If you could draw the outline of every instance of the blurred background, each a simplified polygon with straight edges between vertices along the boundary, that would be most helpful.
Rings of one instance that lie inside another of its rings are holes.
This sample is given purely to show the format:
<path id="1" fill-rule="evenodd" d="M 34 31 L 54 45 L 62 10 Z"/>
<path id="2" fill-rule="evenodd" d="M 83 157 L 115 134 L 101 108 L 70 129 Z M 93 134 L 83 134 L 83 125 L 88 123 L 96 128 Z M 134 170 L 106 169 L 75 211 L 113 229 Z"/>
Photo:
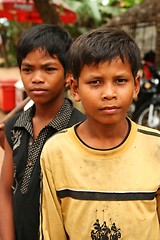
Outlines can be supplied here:
<path id="1" fill-rule="evenodd" d="M 7 67 L 12 66 L 16 66 L 15 51 L 15 46 L 20 34 L 27 28 L 35 24 L 48 23 L 58 24 L 64 26 L 71 34 L 75 38 L 81 34 L 91 29 L 104 26 L 106 25 L 119 26 L 131 34 L 138 44 L 141 50 L 142 56 L 143 57 L 145 52 L 152 50 L 156 51 L 156 61 L 158 65 L 160 62 L 160 0 L 79 0 L 0 0 L 0 58 L 1 56 L 0 64 L 1 68 L 3 66 Z"/>

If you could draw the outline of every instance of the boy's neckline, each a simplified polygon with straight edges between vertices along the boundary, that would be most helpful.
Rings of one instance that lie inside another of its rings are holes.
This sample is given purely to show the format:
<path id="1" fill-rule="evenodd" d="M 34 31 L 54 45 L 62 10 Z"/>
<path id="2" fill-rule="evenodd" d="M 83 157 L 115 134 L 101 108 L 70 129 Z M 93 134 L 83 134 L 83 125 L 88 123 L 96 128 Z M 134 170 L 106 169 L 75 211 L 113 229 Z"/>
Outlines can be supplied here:
<path id="1" fill-rule="evenodd" d="M 74 130 L 76 135 L 81 142 L 86 146 L 92 149 L 100 150 L 104 151 L 102 150 L 112 150 L 119 147 L 125 142 L 129 135 L 131 130 L 131 122 L 129 118 L 127 116 L 126 118 L 128 126 L 128 130 L 126 135 L 122 141 L 118 144 L 113 147 L 109 148 L 97 148 L 92 146 L 88 144 L 84 141 L 82 139 L 78 134 L 77 131 L 77 127 L 81 125 L 83 123 L 81 122 L 76 125 L 75 124 Z"/>

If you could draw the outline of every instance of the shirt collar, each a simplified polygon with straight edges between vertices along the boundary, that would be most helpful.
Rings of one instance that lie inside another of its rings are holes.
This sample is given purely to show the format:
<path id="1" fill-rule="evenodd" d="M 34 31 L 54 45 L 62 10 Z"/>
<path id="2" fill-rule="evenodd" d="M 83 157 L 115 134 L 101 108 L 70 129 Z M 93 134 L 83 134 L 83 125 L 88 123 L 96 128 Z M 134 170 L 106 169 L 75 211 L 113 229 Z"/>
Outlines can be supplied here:
<path id="1" fill-rule="evenodd" d="M 73 105 L 71 101 L 68 99 L 66 97 L 64 103 L 59 111 L 55 117 L 47 126 L 49 126 L 56 129 L 58 131 L 59 131 L 67 127 L 73 110 Z M 33 105 L 27 110 L 23 112 L 22 113 L 16 121 L 14 126 L 17 127 L 22 127 L 26 128 L 29 132 L 32 132 L 32 119 L 34 115 L 35 111 L 35 105 Z"/>

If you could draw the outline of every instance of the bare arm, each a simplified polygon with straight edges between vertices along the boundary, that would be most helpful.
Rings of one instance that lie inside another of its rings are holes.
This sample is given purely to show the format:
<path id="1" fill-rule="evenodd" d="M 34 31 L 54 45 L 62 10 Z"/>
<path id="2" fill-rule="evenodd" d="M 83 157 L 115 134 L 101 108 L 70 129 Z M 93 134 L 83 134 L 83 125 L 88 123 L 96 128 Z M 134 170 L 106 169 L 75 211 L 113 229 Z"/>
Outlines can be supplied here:
<path id="1" fill-rule="evenodd" d="M 4 134 L 5 136 L 4 131 L 4 123 L 0 123 L 0 145 L 4 150 Z"/>
<path id="2" fill-rule="evenodd" d="M 6 139 L 5 140 L 5 152 L 4 159 L 2 167 L 0 182 L 0 239 L 3 240 L 15 240 L 14 225 L 13 216 L 12 197 L 12 188 L 14 176 L 14 166 L 12 156 L 12 150 L 8 143 Z"/>

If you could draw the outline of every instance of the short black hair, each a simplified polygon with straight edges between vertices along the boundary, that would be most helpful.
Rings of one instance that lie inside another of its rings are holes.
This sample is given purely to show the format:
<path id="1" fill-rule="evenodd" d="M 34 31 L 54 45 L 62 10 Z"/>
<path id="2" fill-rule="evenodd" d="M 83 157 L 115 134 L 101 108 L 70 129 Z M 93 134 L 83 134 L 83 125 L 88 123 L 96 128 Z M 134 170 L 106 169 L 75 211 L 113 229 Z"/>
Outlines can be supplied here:
<path id="1" fill-rule="evenodd" d="M 28 29 L 24 32 L 22 34 L 18 42 L 17 47 L 17 61 L 19 68 L 21 68 L 22 60 L 32 51 L 37 49 L 41 49 L 47 52 L 53 57 L 54 53 L 56 55 L 64 68 L 64 70 L 65 74 L 68 69 L 68 61 L 67 57 L 68 51 L 73 41 L 72 38 L 68 32 L 62 28 L 56 25 L 50 24 L 39 24 L 41 25 L 36 25 Z"/>
<path id="2" fill-rule="evenodd" d="M 150 50 L 144 54 L 144 59 L 145 61 L 149 61 L 153 63 L 155 62 L 156 54 L 153 50 Z"/>
<path id="3" fill-rule="evenodd" d="M 119 28 L 105 27 L 107 28 L 95 29 L 83 34 L 76 39 L 73 43 L 69 51 L 69 66 L 74 78 L 78 81 L 79 77 L 84 65 L 98 64 L 105 61 L 111 61 L 119 56 L 123 63 L 125 59 L 129 62 L 133 76 L 135 77 L 137 73 L 141 66 L 141 55 L 138 46 L 132 38 L 124 31 Z"/>

